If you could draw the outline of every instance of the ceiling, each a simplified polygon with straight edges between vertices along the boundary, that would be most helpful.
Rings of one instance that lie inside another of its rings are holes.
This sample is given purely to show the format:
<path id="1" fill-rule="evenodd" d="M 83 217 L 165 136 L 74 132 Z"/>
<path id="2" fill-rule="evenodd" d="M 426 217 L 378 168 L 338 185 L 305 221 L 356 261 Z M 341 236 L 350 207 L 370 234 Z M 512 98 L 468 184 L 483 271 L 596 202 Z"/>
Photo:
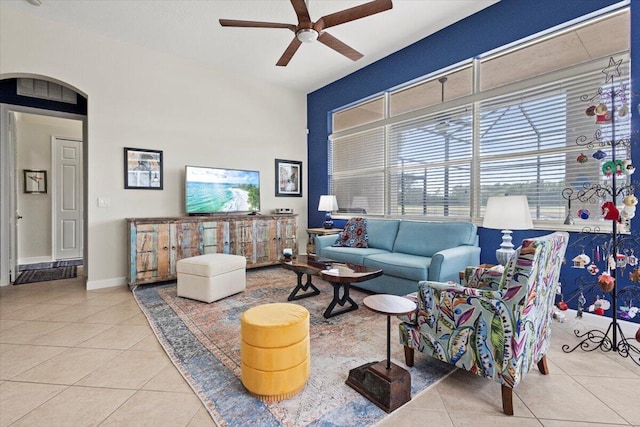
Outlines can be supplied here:
<path id="1" fill-rule="evenodd" d="M 311 92 L 345 76 L 489 6 L 499 0 L 394 0 L 393 9 L 378 14 L 330 28 L 327 32 L 365 55 L 355 63 L 320 43 L 303 44 L 287 67 L 275 67 L 276 63 L 294 36 L 289 29 L 237 28 L 222 28 L 218 22 L 219 18 L 288 23 L 294 24 L 298 21 L 289 0 L 42 0 L 41 6 L 33 6 L 25 0 L 2 0 L 3 7 L 9 7 L 49 20 L 56 21 L 112 38 L 186 58 L 237 74 L 306 93 Z M 307 0 L 311 20 L 367 2 L 350 0 Z"/>

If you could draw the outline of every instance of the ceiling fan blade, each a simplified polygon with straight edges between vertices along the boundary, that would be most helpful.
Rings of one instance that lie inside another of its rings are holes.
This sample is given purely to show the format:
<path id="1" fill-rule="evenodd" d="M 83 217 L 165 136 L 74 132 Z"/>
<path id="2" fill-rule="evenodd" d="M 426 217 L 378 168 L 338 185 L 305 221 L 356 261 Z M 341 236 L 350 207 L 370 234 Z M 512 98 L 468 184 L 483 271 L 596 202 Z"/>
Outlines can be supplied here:
<path id="1" fill-rule="evenodd" d="M 298 19 L 298 24 L 305 23 L 310 23 L 311 19 L 308 10 L 305 0 L 291 0 L 291 3 L 294 9 Z"/>
<path id="2" fill-rule="evenodd" d="M 370 2 L 334 13 L 325 16 L 319 19 L 314 26 L 315 31 L 321 32 L 324 29 L 366 17 L 375 14 L 391 9 L 393 8 L 392 0 L 375 0 Z"/>
<path id="3" fill-rule="evenodd" d="M 301 44 L 301 42 L 295 35 L 292 41 L 276 64 L 278 66 L 286 66 L 290 61 L 293 56 L 298 49 Z"/>
<path id="4" fill-rule="evenodd" d="M 227 19 L 219 19 L 220 25 L 224 27 L 241 27 L 264 28 L 278 28 L 289 29 L 294 32 L 296 31 L 296 26 L 291 24 L 281 23 L 262 22 L 256 21 L 235 20 Z"/>
<path id="5" fill-rule="evenodd" d="M 363 57 L 363 54 L 362 54 L 344 43 L 338 39 L 325 32 L 324 32 L 318 37 L 318 41 L 350 59 L 356 61 Z"/>

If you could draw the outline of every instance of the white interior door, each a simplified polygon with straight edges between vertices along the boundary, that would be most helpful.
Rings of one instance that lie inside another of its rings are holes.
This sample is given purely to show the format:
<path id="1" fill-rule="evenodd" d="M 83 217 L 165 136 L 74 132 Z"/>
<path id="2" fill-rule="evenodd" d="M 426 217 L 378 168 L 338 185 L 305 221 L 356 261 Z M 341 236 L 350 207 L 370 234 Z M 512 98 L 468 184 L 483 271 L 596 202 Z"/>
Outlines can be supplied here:
<path id="1" fill-rule="evenodd" d="M 82 199 L 83 195 L 82 182 L 82 141 L 76 140 L 52 137 L 52 168 L 53 174 L 52 178 L 53 220 L 53 254 L 55 259 L 83 258 L 82 246 L 83 240 L 82 236 L 83 224 Z"/>

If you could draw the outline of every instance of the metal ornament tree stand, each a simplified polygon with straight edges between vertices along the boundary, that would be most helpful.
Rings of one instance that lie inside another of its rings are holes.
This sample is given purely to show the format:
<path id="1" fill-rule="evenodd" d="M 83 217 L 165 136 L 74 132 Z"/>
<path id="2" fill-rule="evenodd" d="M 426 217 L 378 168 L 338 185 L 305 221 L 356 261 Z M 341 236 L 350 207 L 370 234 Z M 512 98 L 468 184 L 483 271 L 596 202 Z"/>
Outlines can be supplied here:
<path id="1" fill-rule="evenodd" d="M 592 351 L 599 349 L 606 352 L 613 351 L 624 357 L 629 357 L 640 367 L 640 349 L 633 344 L 624 334 L 618 321 L 618 299 L 622 294 L 627 293 L 627 287 L 618 292 L 618 265 L 614 264 L 610 274 L 614 278 L 613 289 L 609 292 L 612 302 L 612 319 L 605 333 L 595 328 L 583 333 L 576 329 L 573 334 L 582 341 L 573 347 L 565 344 L 562 348 L 564 352 L 570 353 L 579 348 L 584 351 Z M 579 145 L 584 145 L 591 148 L 597 143 L 602 147 L 609 146 L 611 150 L 612 162 L 616 165 L 616 148 L 622 146 L 628 147 L 631 141 L 629 137 L 616 139 L 616 98 L 621 97 L 625 99 L 626 84 L 622 84 L 617 90 L 614 83 L 615 78 L 620 76 L 619 68 L 623 60 L 616 61 L 610 58 L 608 67 L 603 70 L 606 76 L 605 85 L 610 82 L 610 90 L 599 89 L 596 94 L 592 96 L 587 95 L 580 98 L 584 101 L 593 101 L 597 99 L 602 103 L 609 103 L 611 134 L 610 140 L 604 139 L 600 128 L 594 134 L 595 139 L 590 142 L 586 136 L 579 137 L 576 142 Z M 562 195 L 570 203 L 576 200 L 585 203 L 594 203 L 604 200 L 611 200 L 615 208 L 618 197 L 633 195 L 634 185 L 626 184 L 618 187 L 616 180 L 617 172 L 613 170 L 611 176 L 611 184 L 585 184 L 585 188 L 575 192 L 573 188 L 564 188 Z M 629 235 L 619 235 L 619 224 L 617 218 L 612 220 L 612 234 L 606 237 L 609 255 L 604 257 L 609 266 L 611 256 L 615 262 L 619 250 L 627 244 L 635 244 L 635 239 Z M 587 229 L 583 231 L 598 233 L 598 230 Z"/>

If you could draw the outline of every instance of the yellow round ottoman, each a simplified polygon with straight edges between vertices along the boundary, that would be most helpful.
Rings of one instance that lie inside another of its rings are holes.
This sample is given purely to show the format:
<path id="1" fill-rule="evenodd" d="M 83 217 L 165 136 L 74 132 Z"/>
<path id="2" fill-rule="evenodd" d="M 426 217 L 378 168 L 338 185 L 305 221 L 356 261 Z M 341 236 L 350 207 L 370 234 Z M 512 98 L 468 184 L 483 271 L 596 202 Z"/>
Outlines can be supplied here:
<path id="1" fill-rule="evenodd" d="M 241 380 L 246 389 L 254 396 L 264 401 L 273 401 L 286 399 L 294 396 L 303 389 L 310 374 L 309 311 L 301 305 L 287 303 L 274 303 L 255 306 L 245 311 L 241 317 Z"/>

